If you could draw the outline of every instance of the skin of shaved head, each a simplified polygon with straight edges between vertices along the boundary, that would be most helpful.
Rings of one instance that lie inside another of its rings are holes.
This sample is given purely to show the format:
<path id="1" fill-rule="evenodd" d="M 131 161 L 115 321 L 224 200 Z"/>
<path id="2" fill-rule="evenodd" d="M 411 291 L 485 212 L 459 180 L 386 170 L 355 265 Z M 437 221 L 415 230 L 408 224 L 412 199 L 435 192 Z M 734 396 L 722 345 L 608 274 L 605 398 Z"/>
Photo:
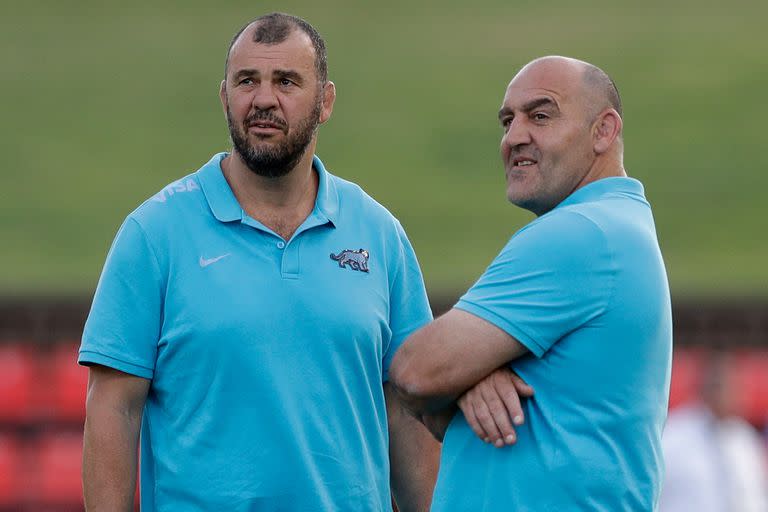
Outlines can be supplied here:
<path id="1" fill-rule="evenodd" d="M 602 69 L 590 63 L 578 59 L 561 56 L 545 56 L 534 60 L 525 65 L 518 74 L 529 68 L 541 65 L 548 65 L 572 72 L 574 77 L 578 76 L 582 87 L 583 102 L 587 111 L 594 113 L 590 121 L 602 110 L 609 107 L 616 110 L 619 116 L 623 116 L 621 101 L 618 91 L 614 82 Z"/>

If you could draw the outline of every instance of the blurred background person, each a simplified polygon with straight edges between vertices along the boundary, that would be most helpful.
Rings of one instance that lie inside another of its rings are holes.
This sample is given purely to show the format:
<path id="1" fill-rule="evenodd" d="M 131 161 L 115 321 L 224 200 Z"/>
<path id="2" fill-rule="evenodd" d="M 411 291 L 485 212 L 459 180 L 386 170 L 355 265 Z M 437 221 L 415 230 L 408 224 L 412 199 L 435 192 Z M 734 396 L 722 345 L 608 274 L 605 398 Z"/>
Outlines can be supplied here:
<path id="1" fill-rule="evenodd" d="M 702 373 L 703 378 L 697 399 L 672 411 L 669 416 L 662 440 L 666 466 L 666 473 L 660 501 L 660 512 L 768 512 L 768 465 L 764 445 L 757 430 L 738 414 L 743 408 L 741 403 L 743 396 L 733 362 L 733 355 L 720 349 L 709 353 Z"/>

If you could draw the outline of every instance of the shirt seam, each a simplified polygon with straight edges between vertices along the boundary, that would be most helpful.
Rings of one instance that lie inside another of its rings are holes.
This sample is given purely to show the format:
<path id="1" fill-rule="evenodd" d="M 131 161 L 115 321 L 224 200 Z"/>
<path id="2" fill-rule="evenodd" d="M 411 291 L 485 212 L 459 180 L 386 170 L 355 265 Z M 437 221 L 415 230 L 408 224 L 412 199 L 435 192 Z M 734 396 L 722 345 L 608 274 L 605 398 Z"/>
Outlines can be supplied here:
<path id="1" fill-rule="evenodd" d="M 492 321 L 487 318 L 482 318 L 502 330 L 538 357 L 541 357 L 546 351 L 536 340 L 533 336 L 490 309 L 483 306 L 472 301 L 464 299 L 460 299 L 454 307 L 476 316 L 474 312 L 467 308 L 473 308 L 486 313 L 496 321 Z M 531 350 L 531 345 L 535 346 L 537 351 Z M 514 331 L 514 333 L 508 331 Z"/>
<path id="2" fill-rule="evenodd" d="M 168 289 L 170 281 L 168 277 L 163 274 L 157 255 L 157 251 L 153 245 L 146 231 L 138 220 L 134 217 L 130 217 L 140 231 L 145 242 L 152 256 L 153 265 L 157 275 L 161 281 L 160 286 L 161 294 L 159 308 L 159 323 L 158 342 L 162 335 L 164 320 L 165 298 L 168 293 Z"/>
<path id="3" fill-rule="evenodd" d="M 393 289 L 402 270 L 405 260 L 405 251 L 397 228 L 399 223 L 400 222 L 393 218 L 394 222 L 395 232 L 398 248 L 398 253 L 395 272 L 392 279 L 388 284 L 388 291 L 389 299 L 387 302 L 388 309 L 387 314 L 388 323 L 391 331 L 392 311 L 392 303 Z M 382 364 L 392 344 L 395 333 L 391 332 L 390 338 L 387 342 L 387 346 L 383 349 L 382 358 Z M 402 293 L 406 293 L 405 289 Z"/>
<path id="4" fill-rule="evenodd" d="M 91 354 L 99 356 L 113 360 L 117 362 L 123 363 L 127 365 L 133 366 L 144 369 L 154 374 L 154 368 L 138 363 L 129 361 L 121 357 L 117 357 L 97 350 L 89 349 L 84 349 L 79 352 L 80 356 Z M 97 364 L 102 364 L 100 363 L 94 363 Z"/>
<path id="5" fill-rule="evenodd" d="M 581 217 L 595 227 L 599 233 L 602 239 L 609 256 L 610 264 L 609 266 L 611 275 L 610 292 L 606 297 L 603 305 L 597 314 L 592 318 L 595 318 L 603 315 L 612 308 L 614 301 L 616 289 L 616 283 L 618 270 L 615 263 L 615 251 L 602 227 L 589 217 L 578 211 L 571 210 L 570 213 Z"/>

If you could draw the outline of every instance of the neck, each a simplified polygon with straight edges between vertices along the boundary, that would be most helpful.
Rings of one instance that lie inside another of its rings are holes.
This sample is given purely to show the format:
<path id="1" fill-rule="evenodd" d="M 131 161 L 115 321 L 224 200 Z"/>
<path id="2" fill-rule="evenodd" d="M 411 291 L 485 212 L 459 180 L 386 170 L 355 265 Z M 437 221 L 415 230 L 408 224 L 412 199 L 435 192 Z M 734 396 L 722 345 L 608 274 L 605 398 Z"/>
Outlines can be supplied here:
<path id="1" fill-rule="evenodd" d="M 313 210 L 318 190 L 318 175 L 312 168 L 315 140 L 308 146 L 304 155 L 294 168 L 281 177 L 271 178 L 260 176 L 249 169 L 235 150 L 222 160 L 221 167 L 224 175 L 240 205 L 248 215 L 268 227 L 287 240 Z"/>
<path id="2" fill-rule="evenodd" d="M 589 184 L 604 178 L 613 177 L 626 177 L 627 174 L 623 166 L 623 162 L 621 156 L 609 155 L 605 154 L 596 158 L 591 168 L 574 189 L 574 191 L 579 189 Z"/>

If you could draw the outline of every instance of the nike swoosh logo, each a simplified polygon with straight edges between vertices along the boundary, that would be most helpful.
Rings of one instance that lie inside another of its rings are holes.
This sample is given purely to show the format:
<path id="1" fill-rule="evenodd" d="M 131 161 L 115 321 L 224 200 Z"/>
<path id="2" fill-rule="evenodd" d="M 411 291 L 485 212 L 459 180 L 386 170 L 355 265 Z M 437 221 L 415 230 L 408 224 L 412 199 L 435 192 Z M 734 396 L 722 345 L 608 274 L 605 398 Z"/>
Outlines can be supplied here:
<path id="1" fill-rule="evenodd" d="M 204 268 L 228 256 L 230 256 L 230 252 L 222 255 L 213 258 L 207 259 L 201 256 L 199 260 L 199 264 L 201 268 Z"/>

